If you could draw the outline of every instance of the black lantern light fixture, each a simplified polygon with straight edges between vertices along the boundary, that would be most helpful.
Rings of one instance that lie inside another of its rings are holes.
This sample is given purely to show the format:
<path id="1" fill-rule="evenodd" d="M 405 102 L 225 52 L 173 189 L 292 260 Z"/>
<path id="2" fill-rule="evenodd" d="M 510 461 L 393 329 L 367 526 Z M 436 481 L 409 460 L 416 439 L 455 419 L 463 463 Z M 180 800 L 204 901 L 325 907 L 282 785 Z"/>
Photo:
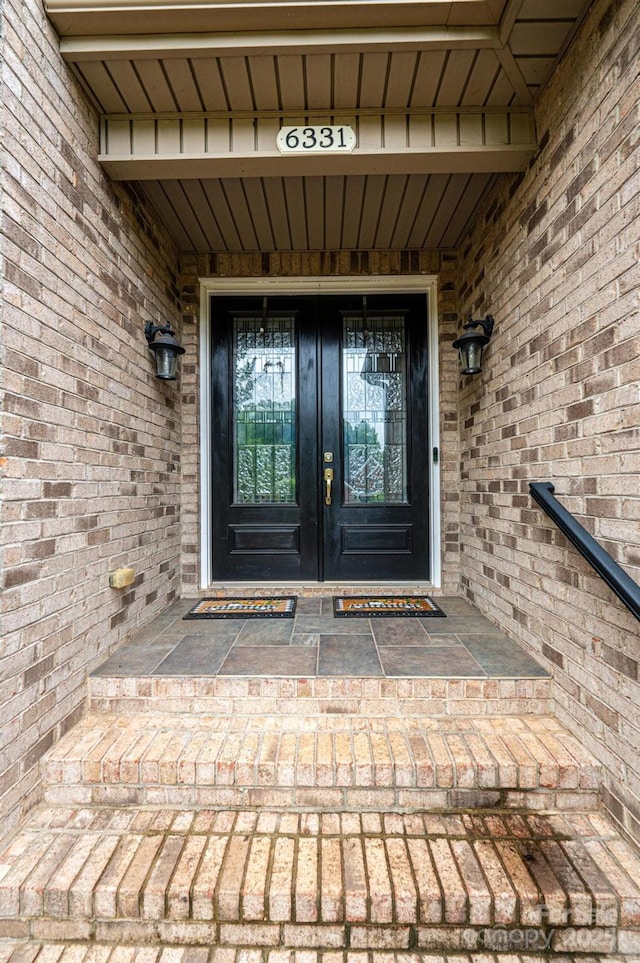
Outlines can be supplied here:
<path id="1" fill-rule="evenodd" d="M 489 343 L 494 326 L 494 318 L 488 314 L 485 319 L 475 321 L 471 318 L 463 326 L 464 333 L 453 343 L 453 347 L 458 350 L 462 373 L 469 375 L 481 372 L 483 349 Z M 476 332 L 475 328 L 481 328 L 482 332 Z"/>
<path id="2" fill-rule="evenodd" d="M 150 350 L 154 353 L 156 365 L 156 377 L 163 380 L 176 380 L 178 357 L 186 352 L 176 339 L 169 322 L 164 325 L 156 325 L 152 321 L 148 321 L 144 329 Z"/>

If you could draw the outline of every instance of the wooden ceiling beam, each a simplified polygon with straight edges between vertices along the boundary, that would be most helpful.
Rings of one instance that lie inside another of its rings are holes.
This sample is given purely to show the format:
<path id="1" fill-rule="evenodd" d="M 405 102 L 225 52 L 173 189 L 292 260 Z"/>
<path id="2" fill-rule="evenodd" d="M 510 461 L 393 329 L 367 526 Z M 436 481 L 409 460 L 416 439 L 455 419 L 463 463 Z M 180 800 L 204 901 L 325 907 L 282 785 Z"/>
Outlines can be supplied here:
<path id="1" fill-rule="evenodd" d="M 218 31 L 231 33 L 245 30 L 249 23 L 254 30 L 300 31 L 314 29 L 333 29 L 378 27 L 386 29 L 401 27 L 410 29 L 431 26 L 497 25 L 498 19 L 493 0 L 244 0 L 240 2 L 211 0 L 45 0 L 46 11 L 61 36 L 132 34 L 148 32 L 150 22 L 157 33 L 170 33 L 210 31 L 213 23 Z"/>
<path id="2" fill-rule="evenodd" d="M 282 122 L 276 117 L 222 117 L 211 115 L 104 116 L 101 120 L 99 161 L 114 180 L 316 176 L 320 175 L 446 173 L 484 173 L 523 170 L 537 148 L 532 110 L 509 108 L 501 110 L 432 111 L 402 115 L 397 112 L 349 116 L 343 112 L 337 123 L 354 129 L 356 146 L 349 152 L 314 150 L 307 152 L 279 152 L 276 139 Z M 288 116 L 284 125 L 303 128 L 310 122 L 303 117 Z M 329 117 L 320 123 L 332 123 Z"/>
<path id="3" fill-rule="evenodd" d="M 501 45 L 498 27 L 445 27 L 264 32 L 155 35 L 62 37 L 60 49 L 63 59 L 69 63 L 122 60 L 159 60 L 178 57 L 191 59 L 220 57 L 301 55 L 349 53 L 469 49 L 499 49 Z"/>

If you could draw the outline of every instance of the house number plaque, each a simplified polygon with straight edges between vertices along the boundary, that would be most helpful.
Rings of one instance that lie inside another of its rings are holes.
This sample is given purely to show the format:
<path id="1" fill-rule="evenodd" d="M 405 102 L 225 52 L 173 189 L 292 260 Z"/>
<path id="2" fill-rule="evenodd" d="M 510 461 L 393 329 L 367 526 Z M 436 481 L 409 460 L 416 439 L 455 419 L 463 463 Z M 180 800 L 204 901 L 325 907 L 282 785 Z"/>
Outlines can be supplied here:
<path id="1" fill-rule="evenodd" d="M 356 137 L 353 128 L 349 126 L 302 126 L 292 127 L 281 127 L 277 136 L 277 148 L 284 153 L 306 153 L 349 152 L 353 150 L 356 144 Z"/>

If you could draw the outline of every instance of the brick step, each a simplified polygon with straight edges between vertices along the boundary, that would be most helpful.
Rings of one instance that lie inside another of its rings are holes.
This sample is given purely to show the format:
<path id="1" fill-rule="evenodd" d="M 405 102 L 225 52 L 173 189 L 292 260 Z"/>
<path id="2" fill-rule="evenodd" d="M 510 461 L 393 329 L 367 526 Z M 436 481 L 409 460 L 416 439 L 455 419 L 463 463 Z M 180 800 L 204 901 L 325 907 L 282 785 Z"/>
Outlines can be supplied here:
<path id="1" fill-rule="evenodd" d="M 570 733 L 552 716 L 487 717 L 436 719 L 410 716 L 367 720 L 360 716 L 220 717 L 174 714 L 119 715 L 88 715 L 47 755 L 42 767 L 47 802 L 64 804 L 205 806 L 226 807 L 249 806 L 352 808 L 446 809 L 479 806 L 545 809 L 595 809 L 601 769 Z"/>
<path id="2" fill-rule="evenodd" d="M 89 678 L 89 702 L 92 710 L 108 713 L 183 712 L 214 715 L 284 715 L 288 717 L 335 713 L 358 714 L 367 718 L 397 716 L 404 713 L 434 717 L 515 715 L 528 713 L 547 714 L 553 711 L 552 679 L 548 677 L 534 678 L 374 678 L 340 677 L 333 678 L 237 677 L 198 676 L 192 677 L 134 676 L 126 677 L 96 674 Z"/>
<path id="3" fill-rule="evenodd" d="M 416 952 L 344 951 L 288 950 L 253 947 L 240 948 L 228 947 L 203 948 L 187 946 L 168 947 L 150 944 L 137 945 L 88 942 L 78 942 L 68 945 L 35 941 L 8 940 L 0 943 L 0 963 L 499 963 L 500 957 L 485 953 L 458 953 L 454 956 Z M 637 963 L 637 959 L 615 955 L 580 957 L 563 954 L 551 957 L 559 963 L 632 963 Z M 542 963 L 540 956 L 515 952 L 509 954 L 508 963 Z"/>
<path id="4" fill-rule="evenodd" d="M 157 943 L 200 946 L 330 950 L 486 950 L 489 940 L 517 933 L 557 952 L 640 952 L 640 861 L 600 814 L 498 814 L 297 813 L 256 810 L 71 809 L 36 809 L 0 859 L 0 936 L 27 939 Z"/>

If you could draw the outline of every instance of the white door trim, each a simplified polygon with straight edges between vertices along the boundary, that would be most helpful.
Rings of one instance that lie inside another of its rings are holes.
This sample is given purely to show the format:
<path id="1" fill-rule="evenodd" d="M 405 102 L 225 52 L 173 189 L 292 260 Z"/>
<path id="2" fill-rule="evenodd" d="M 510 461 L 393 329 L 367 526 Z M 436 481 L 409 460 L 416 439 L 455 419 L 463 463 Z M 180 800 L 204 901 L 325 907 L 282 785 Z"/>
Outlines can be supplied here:
<path id="1" fill-rule="evenodd" d="M 427 300 L 429 363 L 429 428 L 432 449 L 440 450 L 439 399 L 439 355 L 437 299 L 437 277 L 433 275 L 388 276 L 378 275 L 362 277 L 349 276 L 336 277 L 222 278 L 208 277 L 200 279 L 200 516 L 200 588 L 207 589 L 211 584 L 211 438 L 211 354 L 209 312 L 210 297 L 218 295 L 248 295 L 358 293 L 424 293 Z M 440 467 L 432 456 L 430 484 L 430 556 L 431 564 L 430 583 L 435 589 L 441 586 L 441 550 Z"/>

